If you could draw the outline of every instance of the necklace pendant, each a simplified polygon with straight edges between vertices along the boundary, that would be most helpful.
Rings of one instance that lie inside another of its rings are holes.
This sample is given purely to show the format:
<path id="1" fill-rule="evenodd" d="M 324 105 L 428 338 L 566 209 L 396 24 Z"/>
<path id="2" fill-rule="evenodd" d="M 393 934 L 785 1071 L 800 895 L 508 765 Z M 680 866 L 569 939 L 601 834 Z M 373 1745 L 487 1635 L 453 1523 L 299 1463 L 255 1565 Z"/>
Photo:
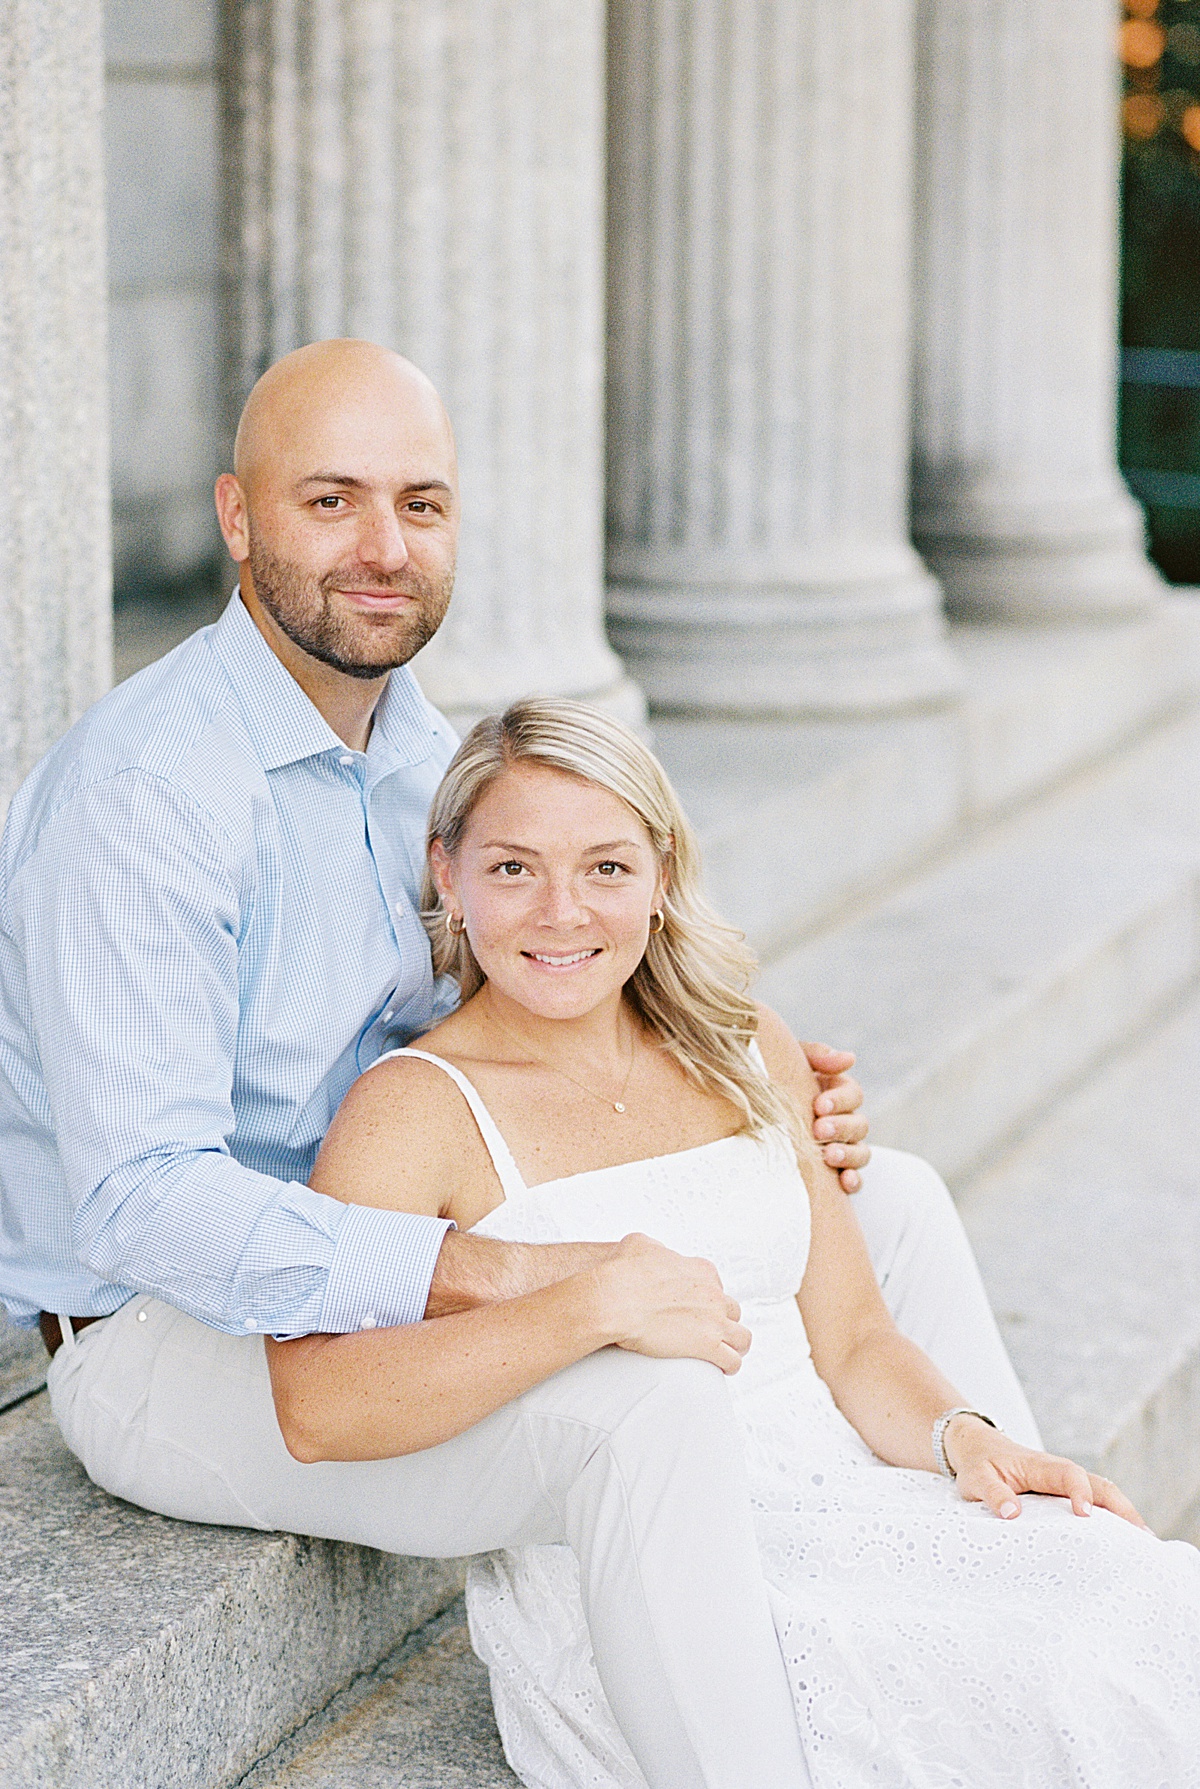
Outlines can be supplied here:
<path id="1" fill-rule="evenodd" d="M 613 1102 L 614 1111 L 620 1114 L 624 1114 L 626 1110 L 625 1104 L 621 1101 L 618 1100 Z"/>

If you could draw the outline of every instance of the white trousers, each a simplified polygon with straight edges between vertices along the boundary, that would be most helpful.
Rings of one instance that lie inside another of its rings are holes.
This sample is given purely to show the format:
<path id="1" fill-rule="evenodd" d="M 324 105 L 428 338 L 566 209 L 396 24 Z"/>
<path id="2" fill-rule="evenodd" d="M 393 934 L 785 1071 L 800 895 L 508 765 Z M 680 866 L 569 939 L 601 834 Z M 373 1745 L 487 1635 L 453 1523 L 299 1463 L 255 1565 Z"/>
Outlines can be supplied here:
<path id="1" fill-rule="evenodd" d="M 220 1334 L 154 1298 L 139 1297 L 58 1350 L 47 1376 L 52 1405 L 65 1439 L 97 1485 L 129 1501 L 170 1517 L 341 1539 L 397 1553 L 444 1557 L 535 1543 L 569 1543 L 577 1557 L 597 1666 L 615 1716 L 652 1789 L 803 1789 L 809 1782 L 757 1552 L 738 1432 L 726 1381 L 712 1366 L 606 1350 L 566 1369 L 446 1444 L 395 1460 L 301 1465 L 287 1455 L 275 1419 L 261 1337 Z M 914 1156 L 877 1149 L 855 1202 L 886 1299 L 901 1329 L 928 1352 L 967 1399 L 1014 1435 L 1036 1444 L 1037 1429 L 1003 1347 L 958 1216 L 937 1174 Z"/>

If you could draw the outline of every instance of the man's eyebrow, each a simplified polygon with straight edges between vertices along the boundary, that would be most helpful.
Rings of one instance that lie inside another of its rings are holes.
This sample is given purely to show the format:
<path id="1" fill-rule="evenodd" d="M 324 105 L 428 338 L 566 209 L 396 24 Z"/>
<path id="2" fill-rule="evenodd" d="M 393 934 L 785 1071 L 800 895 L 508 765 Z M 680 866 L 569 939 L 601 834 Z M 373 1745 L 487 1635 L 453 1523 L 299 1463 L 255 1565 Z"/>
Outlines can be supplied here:
<path id="1" fill-rule="evenodd" d="M 326 484 L 361 490 L 369 488 L 368 481 L 352 475 L 331 470 L 314 472 L 298 481 L 298 489 L 315 484 Z M 404 489 L 409 492 L 439 491 L 448 495 L 453 493 L 447 482 L 437 477 L 412 480 Z"/>

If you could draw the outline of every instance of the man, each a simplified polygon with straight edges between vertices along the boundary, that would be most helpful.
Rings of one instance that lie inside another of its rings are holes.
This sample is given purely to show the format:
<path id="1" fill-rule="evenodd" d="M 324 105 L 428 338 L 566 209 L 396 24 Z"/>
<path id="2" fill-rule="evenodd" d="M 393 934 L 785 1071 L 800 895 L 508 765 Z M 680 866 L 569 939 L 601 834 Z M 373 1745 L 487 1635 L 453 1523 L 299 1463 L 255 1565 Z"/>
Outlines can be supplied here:
<path id="1" fill-rule="evenodd" d="M 265 374 L 249 400 L 216 505 L 240 586 L 221 620 L 99 702 L 38 767 L 12 803 L 0 867 L 0 1117 L 5 1133 L 0 1290 L 15 1321 L 43 1324 L 53 1407 L 68 1442 L 100 1485 L 168 1516 L 286 1529 L 436 1556 L 546 1540 L 571 1541 L 580 1558 L 597 1661 L 615 1711 L 652 1789 L 739 1789 L 739 1737 L 752 1729 L 772 1785 L 806 1780 L 765 1594 L 745 1598 L 757 1556 L 724 1382 L 703 1363 L 748 1343 L 712 1271 L 657 1248 L 522 1247 L 461 1235 L 440 1221 L 340 1203 L 304 1185 L 325 1129 L 351 1081 L 390 1044 L 421 1032 L 442 1008 L 416 906 L 426 806 L 455 742 L 403 666 L 439 626 L 450 598 L 459 511 L 453 436 L 436 392 L 409 362 L 363 342 L 325 342 L 294 352 Z M 398 1460 L 302 1464 L 287 1455 L 273 1416 L 261 1339 L 426 1321 L 504 1323 L 507 1302 L 566 1281 L 600 1325 L 590 1354 L 442 1446 Z M 945 1194 L 924 1166 L 884 1151 L 860 1195 L 873 1255 L 897 1318 L 986 1409 L 1020 1433 L 1033 1429 Z M 817 1105 L 842 1169 L 865 1164 L 857 1088 L 838 1073 L 850 1060 L 812 1047 L 829 1089 Z M 729 1708 L 718 1661 L 731 1643 L 757 1664 L 758 1705 Z M 551 502 L 553 493 L 519 490 L 513 502 Z"/>

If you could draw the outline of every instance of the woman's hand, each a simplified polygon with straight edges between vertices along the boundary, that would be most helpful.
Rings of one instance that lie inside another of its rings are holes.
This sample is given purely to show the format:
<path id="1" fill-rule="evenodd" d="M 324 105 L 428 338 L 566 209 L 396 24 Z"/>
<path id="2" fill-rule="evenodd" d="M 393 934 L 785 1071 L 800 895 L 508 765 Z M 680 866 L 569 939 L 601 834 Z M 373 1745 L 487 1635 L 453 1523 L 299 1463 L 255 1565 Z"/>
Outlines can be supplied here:
<path id="1" fill-rule="evenodd" d="M 1025 1492 L 1059 1496 L 1068 1499 L 1076 1515 L 1088 1516 L 1094 1506 L 1105 1508 L 1144 1530 L 1148 1527 L 1129 1500 L 1108 1480 L 1091 1474 L 1069 1460 L 1024 1447 L 971 1414 L 957 1415 L 947 1426 L 943 1441 L 947 1459 L 955 1473 L 958 1492 L 965 1500 L 984 1502 L 1000 1519 L 1012 1519 L 1020 1515 L 1019 1493 Z"/>

